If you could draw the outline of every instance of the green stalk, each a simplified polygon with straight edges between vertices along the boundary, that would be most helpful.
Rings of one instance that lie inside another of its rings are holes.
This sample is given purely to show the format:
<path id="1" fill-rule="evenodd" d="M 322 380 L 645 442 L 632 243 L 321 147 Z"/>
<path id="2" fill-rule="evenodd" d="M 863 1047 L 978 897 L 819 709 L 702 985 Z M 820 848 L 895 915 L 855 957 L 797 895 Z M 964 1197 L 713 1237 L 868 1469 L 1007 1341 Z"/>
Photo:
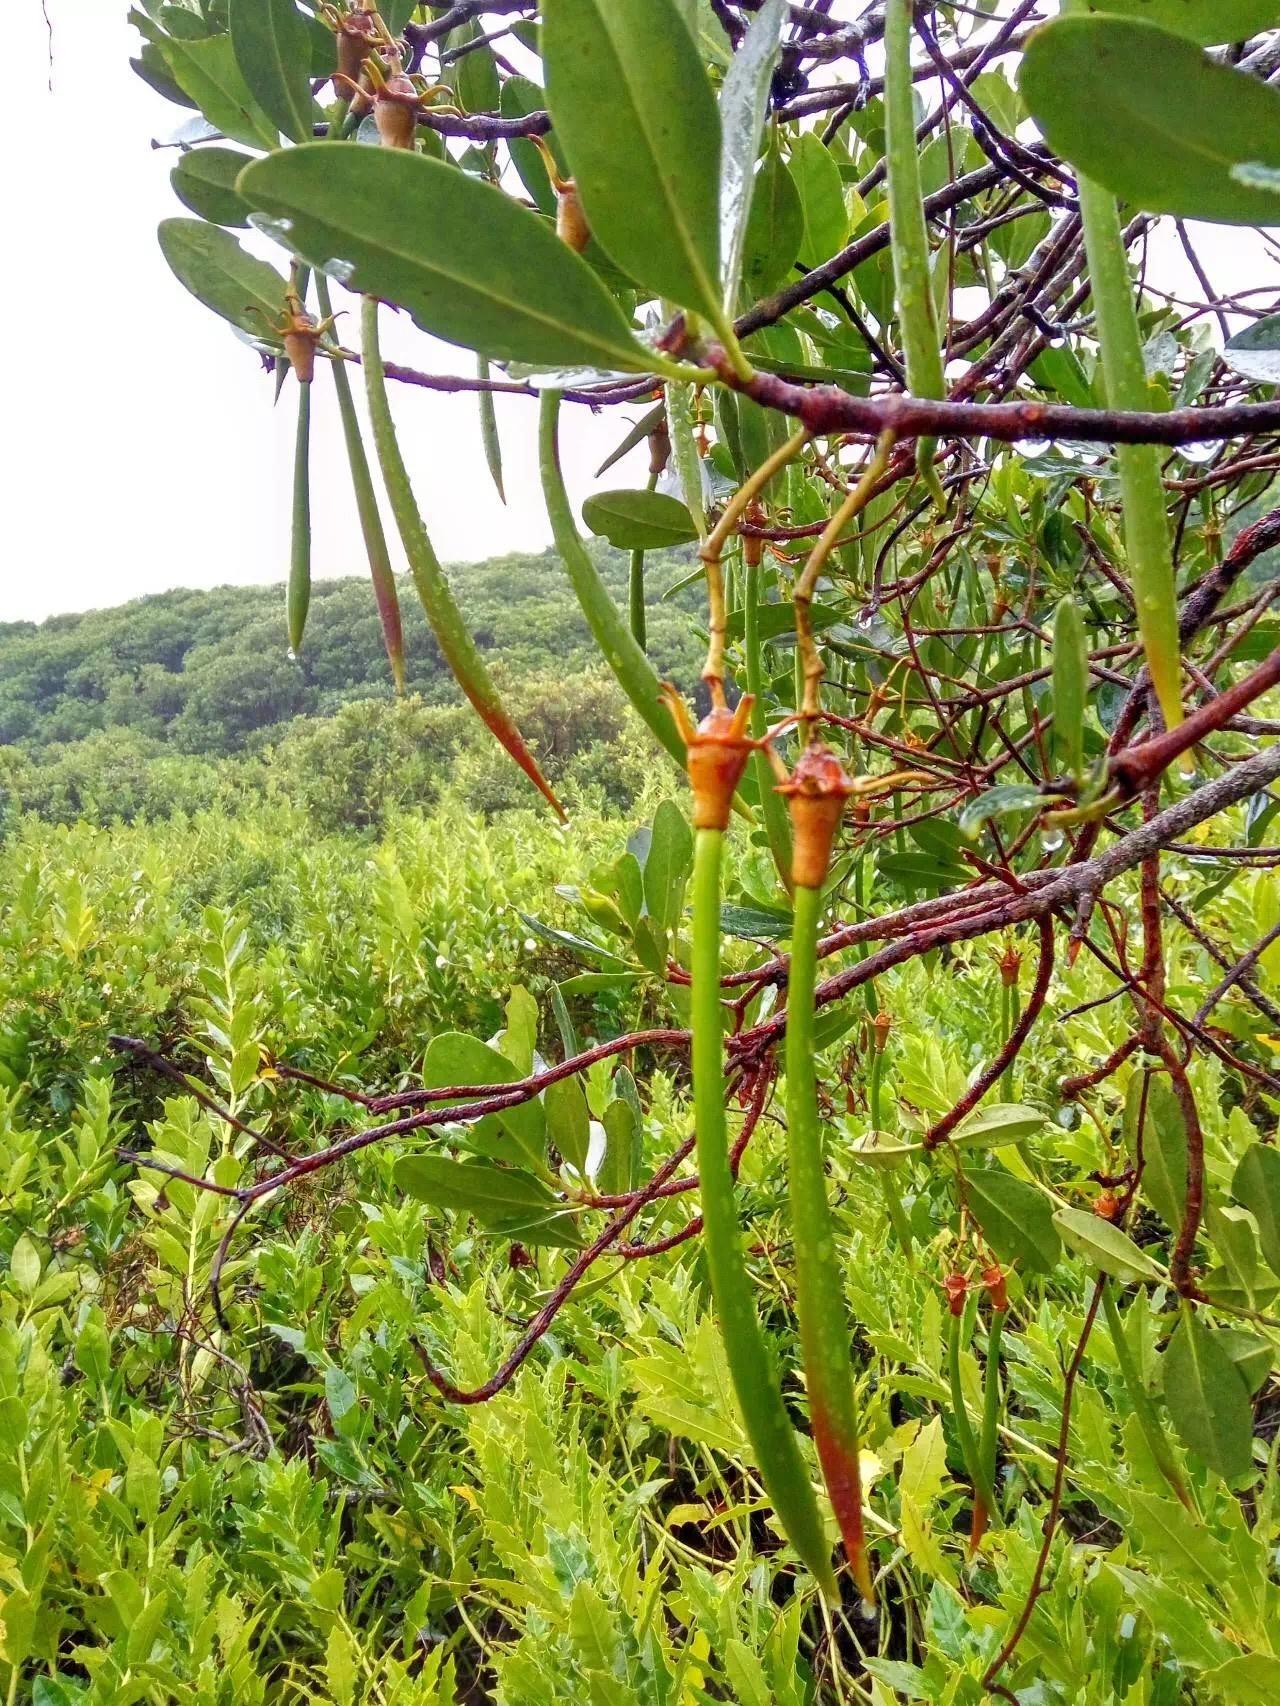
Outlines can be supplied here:
<path id="1" fill-rule="evenodd" d="M 1112 1284 L 1108 1280 L 1103 1289 L 1103 1305 L 1109 1332 L 1128 1399 L 1155 1463 L 1184 1507 L 1199 1521 L 1199 1515 L 1178 1465 L 1159 1415 L 1144 1387 L 1129 1346 L 1123 1323 L 1115 1301 Z"/>
<path id="2" fill-rule="evenodd" d="M 540 468 L 545 501 L 556 546 L 599 650 L 634 708 L 669 754 L 684 768 L 685 749 L 672 719 L 661 704 L 659 679 L 611 598 L 578 533 L 559 462 L 557 425 L 560 402 L 559 392 L 543 391 L 540 406 Z"/>
<path id="3" fill-rule="evenodd" d="M 628 583 L 629 619 L 632 636 L 642 650 L 647 646 L 647 621 L 644 574 L 645 553 L 643 549 L 635 549 L 630 553 Z"/>
<path id="4" fill-rule="evenodd" d="M 1175 577 L 1158 448 L 1149 444 L 1117 447 L 1127 559 L 1135 598 L 1139 630 L 1153 687 L 1167 728 L 1175 728 L 1182 720 L 1180 649 Z M 1079 198 L 1097 325 L 1106 400 L 1112 410 L 1143 410 L 1152 407 L 1131 277 L 1116 197 L 1080 175 Z"/>
<path id="5" fill-rule="evenodd" d="M 739 1408 L 765 1484 L 777 1516 L 790 1541 L 832 1605 L 840 1601 L 820 1513 L 783 1399 L 755 1307 L 753 1286 L 744 1260 L 729 1153 L 724 1103 L 723 1018 L 720 995 L 720 895 L 723 830 L 700 828 L 696 834 L 692 897 L 691 1015 L 693 1084 L 704 1243 L 713 1296 Z"/>
<path id="6" fill-rule="evenodd" d="M 957 1436 L 965 1469 L 973 1486 L 975 1502 L 981 1502 L 987 1513 L 992 1513 L 995 1507 L 993 1490 L 984 1472 L 984 1466 L 971 1425 L 963 1392 L 960 1363 L 961 1335 L 963 1314 L 953 1314 L 949 1316 L 948 1335 L 948 1365 L 950 1392 Z"/>
<path id="7" fill-rule="evenodd" d="M 365 296 L 362 307 L 362 351 L 369 416 L 383 480 L 416 589 L 445 662 L 476 711 L 507 752 L 562 817 L 566 816 L 501 698 L 457 606 L 447 578 L 426 531 L 397 438 L 386 389 L 385 372 L 380 349 L 377 298 Z"/>
<path id="8" fill-rule="evenodd" d="M 310 413 L 311 387 L 309 383 L 299 385 L 293 492 L 290 573 L 287 594 L 287 623 L 290 647 L 296 655 L 301 650 L 311 593 L 310 450 Z"/>
<path id="9" fill-rule="evenodd" d="M 786 1066 L 789 1190 L 795 1259 L 797 1313 L 813 1433 L 827 1488 L 839 1523 L 851 1571 L 865 1602 L 873 1602 L 874 1591 L 863 1526 L 858 1427 L 850 1356 L 850 1333 L 835 1243 L 835 1228 L 827 1193 L 815 1066 L 814 1003 L 821 890 L 800 884 L 795 890 L 787 1005 Z"/>
<path id="10" fill-rule="evenodd" d="M 911 62 L 912 0 L 888 0 L 885 15 L 885 74 L 886 176 L 889 198 L 895 287 L 909 392 L 917 398 L 939 400 L 945 397 L 945 377 L 930 275 L 928 237 L 920 179 Z M 945 509 L 945 497 L 934 466 L 935 439 L 920 439 L 917 448 L 917 465 L 939 509 Z"/>
<path id="11" fill-rule="evenodd" d="M 1082 617 L 1075 599 L 1069 594 L 1060 601 L 1055 614 L 1052 645 L 1052 697 L 1054 746 L 1065 771 L 1079 784 L 1083 779 L 1085 716 L 1088 694 L 1088 648 Z"/>
<path id="12" fill-rule="evenodd" d="M 349 379 L 342 361 L 331 362 L 352 481 L 385 643 L 397 692 L 404 691 L 404 662 L 403 633 L 396 584 Z M 327 279 L 321 272 L 316 274 L 317 296 L 323 318 L 333 313 Z"/>
<path id="13" fill-rule="evenodd" d="M 1007 1043 L 1018 1023 L 1021 1016 L 1021 996 L 1019 986 L 1015 982 L 1004 987 L 1004 1029 L 1002 1041 Z M 1003 1102 L 1010 1103 L 1015 1100 L 1014 1067 L 1012 1061 L 1002 1074 L 1000 1084 L 1000 1095 Z"/>
<path id="14" fill-rule="evenodd" d="M 1006 1309 L 993 1309 L 989 1330 L 984 1382 L 984 1407 L 978 1459 L 985 1484 L 990 1488 L 994 1499 L 998 1426 L 1001 1404 L 1000 1355 Z M 994 1501 L 987 1515 L 994 1516 Z"/>
<path id="15" fill-rule="evenodd" d="M 785 803 L 775 790 L 775 777 L 764 750 L 757 750 L 751 757 L 766 837 L 781 880 L 787 891 L 791 891 L 792 836 L 789 816 Z M 745 671 L 747 691 L 753 698 L 750 727 L 753 738 L 762 740 L 767 726 L 763 698 L 763 666 L 762 643 L 759 631 L 759 610 L 761 598 L 761 569 L 759 564 L 747 563 L 744 614 Z"/>

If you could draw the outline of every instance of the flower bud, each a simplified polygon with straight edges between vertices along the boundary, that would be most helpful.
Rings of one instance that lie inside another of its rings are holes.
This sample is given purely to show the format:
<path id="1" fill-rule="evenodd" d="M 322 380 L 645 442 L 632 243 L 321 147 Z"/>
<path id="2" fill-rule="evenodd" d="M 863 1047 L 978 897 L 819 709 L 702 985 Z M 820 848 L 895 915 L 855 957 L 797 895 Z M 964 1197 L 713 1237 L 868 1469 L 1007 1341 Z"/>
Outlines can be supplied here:
<path id="1" fill-rule="evenodd" d="M 376 15 L 368 12 L 354 12 L 343 15 L 336 26 L 337 72 L 350 84 L 360 83 L 366 59 L 378 48 L 381 38 Z"/>
<path id="2" fill-rule="evenodd" d="M 950 1314 L 955 1317 L 960 1316 L 964 1310 L 968 1289 L 968 1281 L 964 1273 L 954 1272 L 944 1278 L 943 1288 L 946 1295 Z"/>
<path id="3" fill-rule="evenodd" d="M 312 382 L 314 375 L 317 338 L 314 331 L 290 330 L 283 335 L 284 348 L 294 375 L 300 383 L 307 384 Z"/>
<path id="4" fill-rule="evenodd" d="M 591 238 L 591 230 L 574 180 L 568 179 L 556 185 L 557 208 L 556 227 L 557 234 L 566 245 L 577 253 L 582 253 L 587 247 Z"/>
<path id="5" fill-rule="evenodd" d="M 649 475 L 656 477 L 664 472 L 670 460 L 671 444 L 669 428 L 664 416 L 648 435 L 650 457 L 649 464 Z"/>
<path id="6" fill-rule="evenodd" d="M 418 92 L 411 80 L 406 74 L 400 72 L 392 75 L 378 88 L 374 103 L 374 117 L 382 147 L 411 151 L 415 148 L 418 110 L 420 102 Z"/>
<path id="7" fill-rule="evenodd" d="M 1004 1313 L 1008 1307 L 1007 1282 L 1004 1270 L 997 1262 L 984 1269 L 982 1279 L 991 1299 L 993 1310 L 999 1313 Z"/>

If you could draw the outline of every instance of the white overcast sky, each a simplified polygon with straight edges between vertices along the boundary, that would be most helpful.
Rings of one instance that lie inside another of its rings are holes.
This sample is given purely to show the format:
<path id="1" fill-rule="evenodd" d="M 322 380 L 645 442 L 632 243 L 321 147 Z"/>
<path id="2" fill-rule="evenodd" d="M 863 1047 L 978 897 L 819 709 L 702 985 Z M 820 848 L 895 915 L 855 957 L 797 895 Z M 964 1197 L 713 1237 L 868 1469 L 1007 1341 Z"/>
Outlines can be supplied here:
<path id="1" fill-rule="evenodd" d="M 41 0 L 0 0 L 5 13 L 6 119 L 12 137 L 26 140 L 8 151 L 4 175 L 11 246 L 0 271 L 10 429 L 0 460 L 7 526 L 0 578 L 0 622 L 112 604 L 170 587 L 277 581 L 287 575 L 294 411 L 290 390 L 272 407 L 273 384 L 253 352 L 177 284 L 160 255 L 154 231 L 162 217 L 186 214 L 168 186 L 176 151 L 151 148 L 190 115 L 153 94 L 128 66 L 138 39 L 126 21 L 127 0 L 46 0 L 53 27 L 52 89 Z M 475 401 L 397 386 L 394 401 L 417 494 L 436 547 L 446 562 L 543 547 L 550 539 L 536 476 L 536 402 L 499 398 L 508 507 L 498 501 L 485 464 Z M 367 573 L 332 394 L 320 373 L 314 398 L 313 525 L 315 578 Z M 567 473 L 578 494 L 637 411 L 595 420 L 584 409 L 566 407 L 563 433 Z M 431 371 L 471 373 L 472 356 L 387 320 L 386 353 Z M 642 483 L 648 456 L 637 451 L 610 476 L 610 484 Z M 278 263 L 281 252 L 253 238 Z"/>
<path id="2" fill-rule="evenodd" d="M 126 0 L 45 0 L 53 27 L 52 69 L 40 0 L 4 0 L 7 80 L 5 113 L 15 145 L 6 156 L 7 211 L 13 243 L 0 274 L 11 437 L 0 455 L 7 527 L 0 581 L 0 622 L 106 605 L 171 587 L 278 581 L 287 571 L 294 410 L 289 390 L 277 410 L 256 356 L 175 282 L 154 238 L 158 220 L 182 210 L 168 186 L 176 151 L 150 147 L 187 116 L 152 93 L 128 67 L 138 39 L 126 21 Z M 549 540 L 534 456 L 535 403 L 519 398 L 498 399 L 509 506 L 499 504 L 485 468 L 474 400 L 396 387 L 395 403 L 418 496 L 440 554 L 448 561 L 543 547 Z M 330 385 L 316 383 L 313 471 L 314 572 L 318 578 L 366 572 Z M 1196 237 L 1214 283 L 1277 283 L 1277 269 L 1250 234 L 1202 227 Z M 591 471 L 626 428 L 617 414 L 599 420 L 574 407 L 565 411 L 566 468 L 579 498 L 589 489 Z M 470 355 L 388 322 L 387 354 L 434 371 L 471 372 Z M 1159 277 L 1172 289 L 1196 291 L 1170 229 L 1158 241 Z M 637 451 L 609 476 L 609 484 L 642 483 L 646 457 Z"/>

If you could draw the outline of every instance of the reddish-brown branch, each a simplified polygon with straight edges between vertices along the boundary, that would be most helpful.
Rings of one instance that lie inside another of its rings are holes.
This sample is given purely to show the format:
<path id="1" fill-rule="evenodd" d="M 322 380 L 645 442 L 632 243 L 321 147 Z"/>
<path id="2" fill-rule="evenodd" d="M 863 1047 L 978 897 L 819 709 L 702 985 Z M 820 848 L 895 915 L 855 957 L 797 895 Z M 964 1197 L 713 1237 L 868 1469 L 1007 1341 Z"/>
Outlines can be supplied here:
<path id="1" fill-rule="evenodd" d="M 1004 403 L 933 401 L 895 393 L 859 398 L 833 385 L 804 385 L 761 371 L 748 380 L 740 379 L 723 349 L 710 344 L 701 353 L 703 361 L 724 382 L 765 407 L 791 415 L 815 435 L 850 433 L 873 438 L 889 432 L 900 442 L 923 438 L 988 438 L 1003 442 L 1061 437 L 1085 443 L 1178 445 L 1210 439 L 1239 437 L 1251 433 L 1280 430 L 1280 402 L 1171 410 L 1166 412 L 1087 409 L 1035 401 Z"/>
<path id="2" fill-rule="evenodd" d="M 542 1336 L 546 1333 L 591 1266 L 612 1247 L 630 1224 L 656 1195 L 691 1149 L 691 1139 L 659 1168 L 646 1187 L 635 1193 L 630 1203 L 608 1222 L 596 1239 L 576 1258 L 541 1309 L 537 1312 L 504 1362 L 487 1381 L 472 1389 L 461 1388 L 448 1380 L 416 1338 L 413 1343 L 426 1372 L 436 1389 L 450 1402 L 468 1406 L 489 1401 L 509 1384 Z M 771 1074 L 763 1071 L 756 1078 L 746 1122 L 747 1138 L 758 1122 L 769 1093 Z"/>
<path id="3" fill-rule="evenodd" d="M 1020 1644 L 1043 1589 L 1044 1577 L 1060 1515 L 1065 1482 L 1071 1417 L 1075 1386 L 1102 1299 L 1107 1276 L 1100 1273 L 1096 1278 L 1081 1332 L 1065 1377 L 1061 1421 L 1055 1461 L 1055 1471 L 1049 1509 L 1044 1522 L 1043 1537 L 1029 1591 L 1019 1616 L 1009 1636 L 983 1676 L 983 1686 L 990 1689 Z"/>
<path id="4" fill-rule="evenodd" d="M 1110 774 L 1130 796 L 1135 795 L 1208 735 L 1219 731 L 1238 713 L 1280 682 L 1280 647 L 1278 647 L 1254 671 L 1190 715 L 1178 726 L 1138 745 L 1127 748 L 1111 760 Z"/>
<path id="5" fill-rule="evenodd" d="M 1060 1094 L 1065 1101 L 1073 1100 L 1086 1091 L 1095 1087 L 1114 1074 L 1126 1062 L 1139 1046 L 1140 1038 L 1135 1032 L 1127 1038 L 1098 1066 L 1086 1073 L 1063 1079 L 1059 1087 Z"/>
<path id="6" fill-rule="evenodd" d="M 1036 978 L 1027 1002 L 1008 1038 L 993 1060 L 948 1113 L 941 1118 L 923 1135 L 924 1149 L 931 1150 L 944 1142 L 961 1122 L 971 1112 L 1017 1058 L 1046 1002 L 1054 964 L 1054 936 L 1052 919 L 1043 916 L 1039 921 L 1040 945 Z"/>
<path id="7" fill-rule="evenodd" d="M 1187 1170 L 1186 1193 L 1182 1220 L 1170 1259 L 1170 1278 L 1182 1297 L 1199 1297 L 1191 1264 L 1203 1214 L 1204 1202 L 1204 1138 L 1196 1101 L 1187 1072 L 1172 1047 L 1166 1042 L 1159 1052 L 1170 1075 L 1172 1088 L 1182 1115 L 1187 1143 Z"/>

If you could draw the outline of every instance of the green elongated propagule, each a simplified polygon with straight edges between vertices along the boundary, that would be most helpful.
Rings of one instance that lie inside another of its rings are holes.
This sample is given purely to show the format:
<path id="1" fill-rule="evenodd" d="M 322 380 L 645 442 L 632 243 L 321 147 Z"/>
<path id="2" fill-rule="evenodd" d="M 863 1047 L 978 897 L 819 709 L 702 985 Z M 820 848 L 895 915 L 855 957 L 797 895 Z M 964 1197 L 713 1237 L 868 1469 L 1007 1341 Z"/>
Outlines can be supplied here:
<path id="1" fill-rule="evenodd" d="M 961 1376 L 961 1338 L 964 1309 L 962 1300 L 958 1311 L 953 1304 L 948 1321 L 947 1357 L 948 1361 L 948 1380 L 951 1398 L 954 1424 L 965 1468 L 973 1485 L 975 1504 L 981 1504 L 989 1515 L 995 1513 L 994 1491 L 968 1413 Z M 981 1534 L 981 1520 L 975 1520 L 974 1531 Z"/>
<path id="2" fill-rule="evenodd" d="M 940 401 L 946 396 L 945 375 L 931 283 L 928 237 L 920 179 L 911 57 L 912 0 L 887 0 L 885 15 L 885 79 L 886 179 L 889 196 L 892 255 L 897 306 L 909 391 L 914 397 Z M 934 464 L 935 440 L 922 438 L 917 444 L 917 464 L 939 509 L 945 508 L 945 498 Z"/>
<path id="3" fill-rule="evenodd" d="M 453 597 L 452 591 L 423 523 L 399 445 L 387 395 L 378 328 L 378 303 L 374 297 L 365 297 L 362 309 L 362 350 L 368 406 L 375 447 L 392 510 L 419 597 L 445 661 L 474 708 L 495 737 L 563 819 L 565 813 L 501 699 Z"/>
<path id="4" fill-rule="evenodd" d="M 1117 446 L 1126 555 L 1135 599 L 1139 631 L 1151 680 L 1167 729 L 1182 722 L 1181 657 L 1175 574 L 1158 447 L 1151 445 Z M 1081 174 L 1078 178 L 1079 203 L 1095 312 L 1106 402 L 1111 409 L 1139 411 L 1153 407 L 1134 292 L 1116 196 Z M 1064 13 L 1078 9 L 1068 0 Z"/>
<path id="5" fill-rule="evenodd" d="M 298 408 L 296 433 L 292 509 L 290 572 L 287 593 L 287 624 L 290 647 L 295 654 L 301 650 L 311 594 L 310 445 L 310 415 L 311 383 L 299 383 Z"/>
<path id="6" fill-rule="evenodd" d="M 795 1260 L 797 1310 L 811 1424 L 827 1490 L 838 1521 L 850 1570 L 866 1605 L 874 1602 L 874 1587 L 863 1525 L 859 1435 L 851 1364 L 851 1337 L 826 1180 L 823 1132 L 818 1103 L 814 1014 L 821 899 L 836 833 L 854 786 L 835 754 L 819 741 L 810 741 L 783 787 L 791 815 L 793 842 L 793 922 L 788 982 L 785 1052 L 789 1198 Z"/>
<path id="7" fill-rule="evenodd" d="M 1052 651 L 1053 727 L 1055 749 L 1067 773 L 1078 783 L 1082 780 L 1084 767 L 1084 719 L 1088 693 L 1088 650 L 1082 617 L 1075 599 L 1069 594 L 1060 601 L 1055 614 Z"/>
<path id="8" fill-rule="evenodd" d="M 685 749 L 672 721 L 661 705 L 661 682 L 612 599 L 578 533 L 559 462 L 558 439 L 559 392 L 543 391 L 540 406 L 540 469 L 544 495 L 555 544 L 596 643 L 624 693 L 654 735 L 679 764 L 684 765 Z"/>
<path id="9" fill-rule="evenodd" d="M 333 361 L 332 366 L 345 443 L 376 602 L 396 690 L 401 694 L 404 689 L 404 657 L 402 624 L 395 579 L 349 380 L 342 361 Z M 316 273 L 317 296 L 324 316 L 331 319 L 332 310 L 327 281 L 323 274 Z"/>
<path id="10" fill-rule="evenodd" d="M 1158 449 L 1150 444 L 1117 447 L 1126 552 L 1136 605 L 1139 631 L 1152 683 L 1167 729 L 1181 723 L 1181 656 L 1175 578 Z M 1097 321 L 1107 405 L 1115 409 L 1142 410 L 1151 406 L 1135 303 L 1116 198 L 1082 176 L 1079 181 L 1080 204 Z"/>
<path id="11" fill-rule="evenodd" d="M 821 1517 L 756 1310 L 753 1286 L 744 1258 L 728 1144 L 724 1099 L 723 1024 L 720 985 L 722 828 L 697 827 L 692 894 L 691 1014 L 693 1083 L 704 1244 L 717 1317 L 740 1410 L 767 1492 L 787 1537 L 832 1604 L 839 1600 Z"/>
<path id="12" fill-rule="evenodd" d="M 761 581 L 762 540 L 745 537 L 743 543 L 746 574 L 743 612 L 745 668 L 747 690 L 752 700 L 751 727 L 753 738 L 761 741 L 766 731 L 766 719 L 763 704 L 763 644 L 759 630 L 759 615 L 762 598 Z M 789 892 L 791 887 L 791 829 L 784 803 L 773 787 L 773 778 L 767 757 L 763 750 L 756 750 L 752 760 L 763 823 L 770 850 L 781 881 Z"/>
<path id="13" fill-rule="evenodd" d="M 497 493 L 502 503 L 506 502 L 504 484 L 501 443 L 498 426 L 493 392 L 483 388 L 478 393 L 479 411 L 483 446 L 487 465 Z M 490 365 L 486 358 L 480 354 L 477 358 L 477 375 L 482 384 L 487 384 L 490 377 Z"/>

